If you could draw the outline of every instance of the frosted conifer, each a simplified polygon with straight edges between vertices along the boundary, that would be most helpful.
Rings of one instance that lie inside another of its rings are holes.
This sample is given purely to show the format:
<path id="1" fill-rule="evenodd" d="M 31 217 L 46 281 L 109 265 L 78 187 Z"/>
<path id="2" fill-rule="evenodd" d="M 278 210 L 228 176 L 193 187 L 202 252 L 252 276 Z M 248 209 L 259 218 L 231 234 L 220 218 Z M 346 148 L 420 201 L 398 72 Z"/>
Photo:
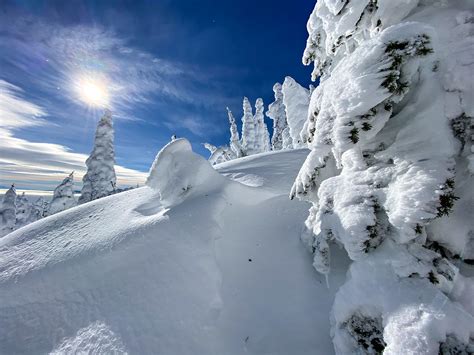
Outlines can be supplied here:
<path id="1" fill-rule="evenodd" d="M 114 142 L 114 132 L 111 112 L 107 109 L 98 123 L 95 136 L 94 147 L 92 152 L 86 161 L 87 171 L 83 178 L 83 186 L 79 200 L 79 203 L 83 203 L 113 194 L 116 189 L 116 176 L 114 168 L 115 163 Z"/>

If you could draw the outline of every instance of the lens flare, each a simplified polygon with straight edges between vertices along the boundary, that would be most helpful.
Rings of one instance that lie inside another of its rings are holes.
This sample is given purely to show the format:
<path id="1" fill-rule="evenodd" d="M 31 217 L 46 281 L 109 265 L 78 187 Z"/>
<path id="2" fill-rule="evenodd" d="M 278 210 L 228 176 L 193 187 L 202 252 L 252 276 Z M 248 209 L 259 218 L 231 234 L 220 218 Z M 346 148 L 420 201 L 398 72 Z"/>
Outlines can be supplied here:
<path id="1" fill-rule="evenodd" d="M 108 88 L 107 83 L 105 79 L 98 76 L 88 75 L 84 75 L 77 78 L 74 83 L 76 93 L 79 99 L 88 105 L 92 107 L 106 107 L 110 105 L 110 100 Z"/>

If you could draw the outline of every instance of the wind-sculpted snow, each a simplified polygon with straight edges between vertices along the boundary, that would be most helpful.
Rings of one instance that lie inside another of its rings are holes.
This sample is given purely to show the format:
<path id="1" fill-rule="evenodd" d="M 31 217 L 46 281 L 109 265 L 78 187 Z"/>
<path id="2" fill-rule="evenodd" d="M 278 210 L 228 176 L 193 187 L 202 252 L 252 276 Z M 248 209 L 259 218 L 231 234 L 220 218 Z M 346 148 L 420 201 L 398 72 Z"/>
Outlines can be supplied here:
<path id="1" fill-rule="evenodd" d="M 336 248 L 329 290 L 322 278 L 312 271 L 310 256 L 298 240 L 307 204 L 288 201 L 287 193 L 307 150 L 297 150 L 255 155 L 219 165 L 207 176 L 213 184 L 197 184 L 199 175 L 185 169 L 177 160 L 179 155 L 191 165 L 194 157 L 186 140 L 169 144 L 158 157 L 148 181 L 151 185 L 110 196 L 66 210 L 17 230 L 0 240 L 0 354 L 68 353 L 72 352 L 148 354 L 313 354 L 316 347 L 326 354 L 332 353 L 328 310 L 347 267 L 347 257 Z M 165 188 L 166 193 L 179 192 L 184 180 L 192 183 L 189 195 L 166 208 L 161 204 L 159 188 Z M 174 182 L 168 181 L 162 184 L 156 181 L 160 167 L 170 167 L 177 163 Z M 243 185 L 230 179 L 258 182 L 259 188 Z M 197 168 L 207 161 L 199 159 Z"/>
<path id="2" fill-rule="evenodd" d="M 203 190 L 209 190 L 213 188 L 218 188 L 223 183 L 223 179 L 211 166 L 203 157 L 193 152 L 191 145 L 186 139 L 182 138 L 168 143 L 158 154 L 151 168 L 146 184 L 159 192 L 161 203 L 166 206 L 171 206 L 180 203 L 185 199 L 191 196 L 198 194 Z"/>
<path id="3" fill-rule="evenodd" d="M 470 304 L 455 289 L 472 289 L 473 279 L 460 274 L 465 262 L 471 264 L 474 224 L 468 214 L 474 214 L 473 176 L 469 166 L 472 161 L 472 105 L 473 89 L 464 78 L 472 77 L 474 48 L 473 14 L 467 1 L 323 1 L 318 1 L 307 25 L 309 36 L 303 59 L 304 64 L 314 63 L 313 79 L 320 75 L 320 85 L 313 91 L 302 137 L 311 150 L 296 179 L 290 195 L 312 203 L 302 240 L 314 251 L 314 267 L 326 276 L 330 271 L 330 246 L 333 241 L 342 244 L 353 262 L 349 280 L 336 297 L 334 305 L 334 342 L 336 351 L 342 354 L 357 352 L 405 354 L 434 353 L 436 349 L 468 348 L 473 345 L 474 329 Z M 410 332 L 404 332 L 403 314 L 411 320 Z M 391 283 L 397 279 L 397 299 L 388 296 L 394 291 Z M 405 295 L 411 287 L 417 290 L 412 296 Z M 366 282 L 366 275 L 374 278 L 373 284 Z M 437 299 L 444 299 L 440 308 Z M 372 270 L 387 270 L 378 274 Z"/>

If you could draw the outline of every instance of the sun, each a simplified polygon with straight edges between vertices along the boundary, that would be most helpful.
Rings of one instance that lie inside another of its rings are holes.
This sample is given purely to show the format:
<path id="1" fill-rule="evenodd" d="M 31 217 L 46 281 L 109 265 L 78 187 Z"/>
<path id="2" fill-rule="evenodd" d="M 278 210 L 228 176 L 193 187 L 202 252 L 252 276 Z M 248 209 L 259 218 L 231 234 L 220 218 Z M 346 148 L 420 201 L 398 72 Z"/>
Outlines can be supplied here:
<path id="1" fill-rule="evenodd" d="M 108 87 L 106 80 L 99 76 L 83 75 L 76 78 L 74 82 L 75 91 L 79 99 L 88 105 L 92 107 L 105 107 L 109 106 L 110 102 Z"/>

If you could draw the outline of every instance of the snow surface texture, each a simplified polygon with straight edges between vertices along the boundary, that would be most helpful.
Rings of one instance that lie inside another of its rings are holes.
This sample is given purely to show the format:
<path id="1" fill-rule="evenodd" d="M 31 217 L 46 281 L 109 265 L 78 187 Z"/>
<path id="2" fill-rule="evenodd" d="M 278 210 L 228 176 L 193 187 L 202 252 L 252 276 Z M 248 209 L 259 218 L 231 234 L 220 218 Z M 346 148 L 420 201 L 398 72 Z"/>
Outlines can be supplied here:
<path id="1" fill-rule="evenodd" d="M 331 354 L 333 350 L 328 312 L 336 291 L 343 282 L 349 259 L 337 247 L 333 254 L 333 270 L 328 291 L 323 277 L 312 270 L 310 255 L 298 239 L 308 204 L 288 200 L 287 194 L 308 150 L 296 150 L 266 153 L 238 159 L 219 165 L 214 172 L 207 162 L 192 152 L 187 141 L 177 139 L 159 153 L 146 186 L 96 200 L 47 217 L 11 233 L 0 241 L 0 354 L 72 353 L 189 354 L 314 354 L 316 350 L 322 354 Z M 258 183 L 258 188 L 231 181 L 234 177 L 243 181 Z M 181 196 L 172 199 L 172 191 Z M 161 173 L 164 182 L 156 180 Z M 172 175 L 165 168 L 173 169 Z"/>
<path id="2" fill-rule="evenodd" d="M 333 308 L 333 338 L 336 351 L 341 354 L 356 353 L 415 354 L 458 353 L 453 349 L 473 349 L 474 323 L 471 300 L 474 281 L 466 269 L 466 262 L 472 263 L 474 199 L 472 161 L 473 74 L 474 70 L 474 17 L 470 1 L 366 0 L 356 1 L 320 0 L 316 5 L 307 25 L 309 35 L 303 61 L 306 65 L 314 62 L 313 80 L 320 76 L 320 85 L 312 92 L 308 115 L 302 135 L 311 150 L 293 186 L 291 195 L 312 203 L 303 239 L 313 251 L 315 269 L 328 276 L 330 270 L 330 243 L 343 245 L 352 261 L 347 283 L 337 293 Z"/>
<path id="3" fill-rule="evenodd" d="M 114 133 L 112 117 L 112 113 L 107 109 L 103 116 L 99 121 L 97 126 L 93 150 L 86 161 L 87 171 L 83 178 L 83 185 L 80 198 L 78 203 L 83 203 L 110 195 L 116 191 L 116 176 L 114 168 L 115 163 L 114 140 Z"/>

